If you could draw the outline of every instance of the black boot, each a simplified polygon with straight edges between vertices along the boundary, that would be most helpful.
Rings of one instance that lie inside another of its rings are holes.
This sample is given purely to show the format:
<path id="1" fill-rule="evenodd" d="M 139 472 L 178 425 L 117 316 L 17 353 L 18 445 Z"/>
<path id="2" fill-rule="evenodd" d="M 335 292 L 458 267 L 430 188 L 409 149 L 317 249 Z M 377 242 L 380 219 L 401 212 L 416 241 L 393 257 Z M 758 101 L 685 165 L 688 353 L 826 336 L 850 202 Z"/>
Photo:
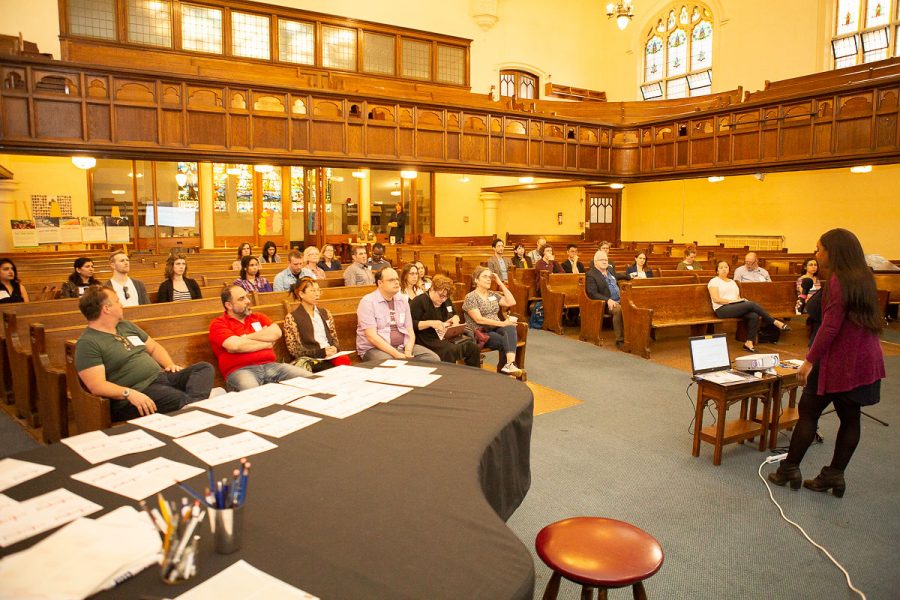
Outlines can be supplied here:
<path id="1" fill-rule="evenodd" d="M 820 473 L 815 479 L 803 481 L 804 487 L 819 492 L 827 492 L 830 488 L 835 497 L 843 497 L 845 490 L 845 483 L 843 471 L 830 467 L 823 467 Z"/>
<path id="2" fill-rule="evenodd" d="M 777 485 L 782 486 L 789 482 L 791 489 L 796 490 L 800 488 L 802 480 L 802 475 L 798 465 L 786 461 L 782 461 L 779 466 L 776 472 L 769 473 L 768 480 Z"/>

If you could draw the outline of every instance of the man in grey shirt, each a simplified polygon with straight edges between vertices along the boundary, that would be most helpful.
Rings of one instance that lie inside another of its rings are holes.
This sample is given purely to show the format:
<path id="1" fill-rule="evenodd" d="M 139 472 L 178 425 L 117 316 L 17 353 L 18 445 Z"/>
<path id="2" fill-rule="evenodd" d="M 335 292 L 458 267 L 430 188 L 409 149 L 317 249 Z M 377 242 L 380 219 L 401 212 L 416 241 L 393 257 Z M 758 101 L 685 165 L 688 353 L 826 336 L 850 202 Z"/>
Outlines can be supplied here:
<path id="1" fill-rule="evenodd" d="M 345 269 L 343 274 L 345 286 L 374 285 L 375 281 L 373 271 L 367 266 L 367 252 L 365 246 L 356 246 L 353 248 L 352 263 Z"/>
<path id="2" fill-rule="evenodd" d="M 770 276 L 767 270 L 759 266 L 756 253 L 750 252 L 745 257 L 745 264 L 739 267 L 735 270 L 733 279 L 738 282 L 771 282 Z"/>

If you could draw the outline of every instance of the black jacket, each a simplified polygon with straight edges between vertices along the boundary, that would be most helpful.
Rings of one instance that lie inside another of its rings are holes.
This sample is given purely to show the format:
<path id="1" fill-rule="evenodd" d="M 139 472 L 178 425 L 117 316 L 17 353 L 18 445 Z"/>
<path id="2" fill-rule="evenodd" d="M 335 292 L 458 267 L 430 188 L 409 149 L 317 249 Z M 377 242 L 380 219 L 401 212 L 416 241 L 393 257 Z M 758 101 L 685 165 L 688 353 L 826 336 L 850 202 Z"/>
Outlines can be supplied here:
<path id="1" fill-rule="evenodd" d="M 172 280 L 167 279 L 159 285 L 156 302 L 159 303 L 173 301 L 174 290 Z M 190 278 L 184 277 L 185 283 L 191 295 L 191 299 L 198 299 L 202 298 L 200 288 L 196 281 Z"/>

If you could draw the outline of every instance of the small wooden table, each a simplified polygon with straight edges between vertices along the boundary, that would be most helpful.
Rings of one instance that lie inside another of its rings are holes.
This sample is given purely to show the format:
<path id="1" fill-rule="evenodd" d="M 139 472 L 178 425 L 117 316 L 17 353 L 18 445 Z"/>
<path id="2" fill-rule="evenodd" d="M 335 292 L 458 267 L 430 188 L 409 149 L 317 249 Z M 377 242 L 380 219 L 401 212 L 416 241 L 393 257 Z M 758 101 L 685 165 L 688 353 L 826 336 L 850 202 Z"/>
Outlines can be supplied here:
<path id="1" fill-rule="evenodd" d="M 758 451 L 766 450 L 767 432 L 770 426 L 769 417 L 778 377 L 764 374 L 762 378 L 722 385 L 702 379 L 698 386 L 692 456 L 699 456 L 701 440 L 714 445 L 713 465 L 721 465 L 722 447 L 727 444 L 739 442 L 760 436 Z M 715 426 L 702 427 L 703 413 L 708 402 L 715 402 L 717 415 Z M 760 399 L 764 405 L 760 422 L 748 418 L 748 402 L 752 399 Z M 726 422 L 727 410 L 735 402 L 741 402 L 741 416 L 737 419 Z"/>
<path id="2" fill-rule="evenodd" d="M 773 401 L 769 420 L 768 437 L 768 449 L 775 449 L 778 445 L 778 432 L 783 429 L 789 429 L 796 425 L 799 419 L 799 411 L 797 407 L 797 391 L 801 386 L 797 369 L 791 368 L 775 367 L 776 374 L 778 380 L 774 387 L 773 394 Z M 761 422 L 763 415 L 757 413 L 756 408 L 757 404 L 756 397 L 751 400 L 749 415 L 753 415 L 753 421 Z M 782 410 L 782 401 L 784 394 L 789 394 L 788 406 Z"/>

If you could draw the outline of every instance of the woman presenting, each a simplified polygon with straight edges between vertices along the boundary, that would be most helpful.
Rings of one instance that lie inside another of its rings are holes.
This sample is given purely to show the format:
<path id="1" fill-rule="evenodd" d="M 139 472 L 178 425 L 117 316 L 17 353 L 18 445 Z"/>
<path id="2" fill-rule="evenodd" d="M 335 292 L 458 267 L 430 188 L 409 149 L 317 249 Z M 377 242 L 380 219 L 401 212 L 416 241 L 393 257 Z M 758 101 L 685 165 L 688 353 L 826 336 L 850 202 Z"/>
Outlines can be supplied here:
<path id="1" fill-rule="evenodd" d="M 799 373 L 804 390 L 799 403 L 799 420 L 793 431 L 788 455 L 776 472 L 769 474 L 769 480 L 778 485 L 790 484 L 792 489 L 799 489 L 802 478 L 799 466 L 814 437 L 819 417 L 827 406 L 833 403 L 840 420 L 832 462 L 814 479 L 803 481 L 804 487 L 821 492 L 831 490 L 836 497 L 842 497 L 845 491 L 844 472 L 860 439 L 860 407 L 880 402 L 880 380 L 885 377 L 885 364 L 878 336 L 884 323 L 878 307 L 875 280 L 866 263 L 861 244 L 853 233 L 844 229 L 833 229 L 822 235 L 817 245 L 816 259 L 821 267 L 830 267 L 831 275 L 824 287 L 822 322 Z"/>

